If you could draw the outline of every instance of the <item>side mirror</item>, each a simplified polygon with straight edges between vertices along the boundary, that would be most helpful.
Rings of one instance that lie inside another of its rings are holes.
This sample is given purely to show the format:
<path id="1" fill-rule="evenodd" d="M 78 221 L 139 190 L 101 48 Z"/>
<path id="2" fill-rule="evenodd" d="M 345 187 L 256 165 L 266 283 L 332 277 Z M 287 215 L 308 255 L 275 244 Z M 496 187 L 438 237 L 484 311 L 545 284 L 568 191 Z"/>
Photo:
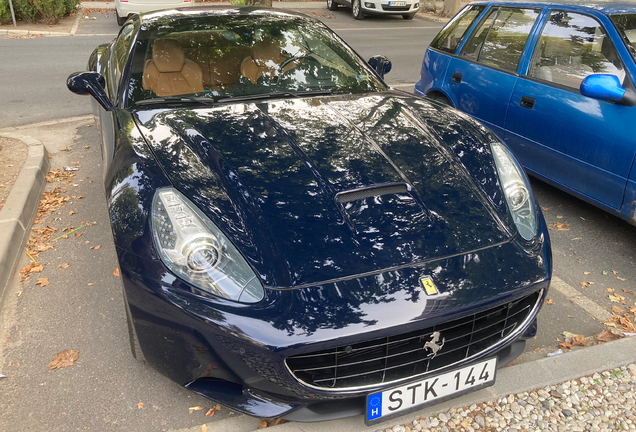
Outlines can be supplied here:
<path id="1" fill-rule="evenodd" d="M 109 99 L 104 89 L 105 81 L 104 77 L 100 74 L 96 72 L 77 72 L 70 75 L 67 79 L 67 86 L 69 90 L 76 94 L 83 95 L 92 95 L 100 105 L 107 111 L 111 111 L 115 108 Z"/>
<path id="2" fill-rule="evenodd" d="M 582 95 L 592 98 L 612 101 L 622 105 L 631 106 L 636 105 L 636 92 L 630 89 L 626 89 L 622 87 L 617 76 L 608 74 L 593 74 L 586 77 L 582 82 L 580 86 L 580 91 Z"/>
<path id="3" fill-rule="evenodd" d="M 372 57 L 368 60 L 368 64 L 383 78 L 385 74 L 391 71 L 392 67 L 392 63 L 386 56 L 377 55 Z"/>

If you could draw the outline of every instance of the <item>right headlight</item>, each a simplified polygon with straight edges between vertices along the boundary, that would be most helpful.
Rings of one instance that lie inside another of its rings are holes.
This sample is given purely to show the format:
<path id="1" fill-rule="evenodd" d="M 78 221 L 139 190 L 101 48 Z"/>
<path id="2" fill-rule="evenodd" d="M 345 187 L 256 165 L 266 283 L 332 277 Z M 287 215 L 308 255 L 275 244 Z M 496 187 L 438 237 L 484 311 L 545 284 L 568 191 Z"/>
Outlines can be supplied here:
<path id="1" fill-rule="evenodd" d="M 173 188 L 164 188 L 156 191 L 152 206 L 152 229 L 154 240 L 162 261 L 174 273 L 201 290 L 217 296 L 244 303 L 256 303 L 264 298 L 264 289 L 255 273 L 235 247 L 213 222 L 182 194 Z"/>
<path id="2" fill-rule="evenodd" d="M 490 145 L 499 177 L 506 200 L 519 234 L 526 240 L 530 240 L 536 236 L 538 227 L 537 225 L 535 203 L 528 180 L 516 159 L 504 145 L 498 142 L 492 142 Z"/>

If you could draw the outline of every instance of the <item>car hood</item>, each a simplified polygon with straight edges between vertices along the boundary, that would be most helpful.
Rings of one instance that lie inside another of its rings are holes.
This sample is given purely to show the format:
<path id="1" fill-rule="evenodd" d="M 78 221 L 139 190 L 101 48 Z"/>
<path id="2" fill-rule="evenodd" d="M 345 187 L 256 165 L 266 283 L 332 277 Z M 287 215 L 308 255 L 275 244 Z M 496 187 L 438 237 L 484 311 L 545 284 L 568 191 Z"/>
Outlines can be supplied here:
<path id="1" fill-rule="evenodd" d="M 137 125 L 174 186 L 186 195 L 220 228 L 242 253 L 266 286 L 280 288 L 305 286 L 370 274 L 479 250 L 510 240 L 512 230 L 501 196 L 488 145 L 470 123 L 452 110 L 398 93 L 389 92 L 369 95 L 276 100 L 253 103 L 222 104 L 213 107 L 142 110 L 134 113 Z"/>

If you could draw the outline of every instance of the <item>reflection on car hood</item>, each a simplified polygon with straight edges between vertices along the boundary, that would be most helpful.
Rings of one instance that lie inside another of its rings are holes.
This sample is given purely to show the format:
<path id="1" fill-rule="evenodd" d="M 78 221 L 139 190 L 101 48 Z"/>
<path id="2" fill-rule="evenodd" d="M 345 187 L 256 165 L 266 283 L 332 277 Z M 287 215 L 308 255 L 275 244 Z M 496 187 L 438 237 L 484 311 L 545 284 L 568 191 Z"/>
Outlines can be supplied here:
<path id="1" fill-rule="evenodd" d="M 508 221 L 490 157 L 489 146 L 476 138 L 475 129 L 453 112 L 422 100 L 388 92 L 381 94 L 282 100 L 191 108 L 143 110 L 135 113 L 138 126 L 174 185 L 202 209 L 236 245 L 266 285 L 272 287 L 296 287 L 433 260 L 484 248 L 509 240 Z M 341 193 L 367 187 L 361 195 Z"/>

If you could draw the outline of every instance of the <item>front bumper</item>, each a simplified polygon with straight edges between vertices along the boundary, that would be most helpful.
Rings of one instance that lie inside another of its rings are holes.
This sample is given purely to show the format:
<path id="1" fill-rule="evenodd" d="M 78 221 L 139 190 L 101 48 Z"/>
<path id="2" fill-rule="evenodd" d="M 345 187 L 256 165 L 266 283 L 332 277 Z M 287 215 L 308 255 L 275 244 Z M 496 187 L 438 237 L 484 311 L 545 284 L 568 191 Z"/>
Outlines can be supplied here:
<path id="1" fill-rule="evenodd" d="M 365 15 L 402 15 L 409 14 L 407 15 L 415 14 L 418 12 L 420 5 L 419 1 L 415 3 L 407 2 L 406 1 L 404 6 L 393 6 L 389 3 L 395 3 L 395 1 L 377 0 L 361 0 L 361 8 Z"/>
<path id="2" fill-rule="evenodd" d="M 540 305 L 547 291 L 551 273 L 550 248 L 543 221 L 540 236 L 531 244 L 521 245 L 513 241 L 471 254 L 449 258 L 377 275 L 309 288 L 283 291 L 268 289 L 264 301 L 254 305 L 241 304 L 205 296 L 171 274 L 160 261 L 145 259 L 118 248 L 125 291 L 142 351 L 147 361 L 160 372 L 189 389 L 236 411 L 263 418 L 282 417 L 298 421 L 326 420 L 363 413 L 365 394 L 394 386 L 396 382 L 380 383 L 362 388 L 322 389 L 303 384 L 287 369 L 285 358 L 424 329 L 502 305 L 537 292 L 542 291 Z M 498 354 L 501 366 L 513 359 L 523 350 L 524 338 L 535 336 L 537 306 L 513 336 L 471 357 L 471 362 Z M 421 275 L 433 276 L 440 293 L 436 296 L 426 296 L 417 284 Z M 444 367 L 418 376 L 442 373 Z"/>

